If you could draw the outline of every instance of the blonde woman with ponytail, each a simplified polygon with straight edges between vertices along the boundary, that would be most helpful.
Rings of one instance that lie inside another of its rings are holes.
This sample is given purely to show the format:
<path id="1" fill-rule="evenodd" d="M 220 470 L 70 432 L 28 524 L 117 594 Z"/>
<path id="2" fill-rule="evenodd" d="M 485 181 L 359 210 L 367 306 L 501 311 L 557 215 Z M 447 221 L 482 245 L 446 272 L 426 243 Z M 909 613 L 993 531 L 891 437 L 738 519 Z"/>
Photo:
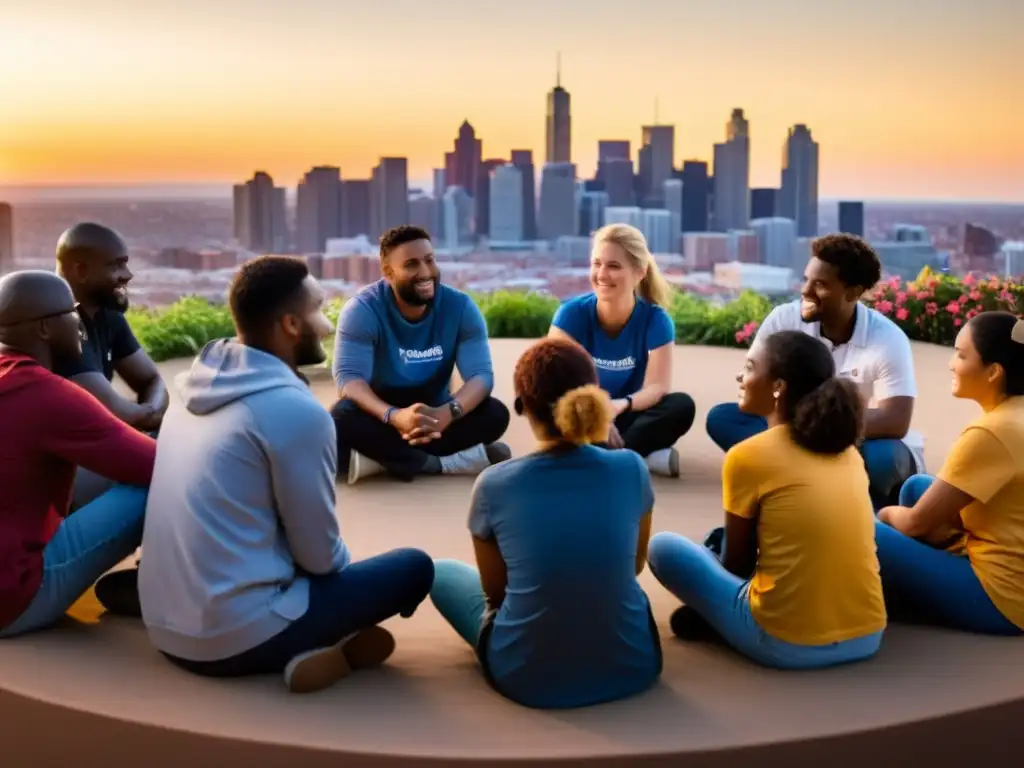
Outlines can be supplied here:
<path id="1" fill-rule="evenodd" d="M 689 395 L 672 391 L 672 355 L 676 328 L 667 310 L 673 293 L 650 253 L 642 232 L 626 224 L 611 224 L 594 234 L 590 279 L 594 291 L 565 302 L 556 313 L 548 337 L 575 340 L 593 356 L 601 386 L 611 397 L 614 418 L 605 441 L 609 448 L 629 448 L 646 459 L 650 471 L 672 477 L 679 476 L 679 460 L 674 444 L 692 427 L 696 406 Z"/>
<path id="2" fill-rule="evenodd" d="M 597 368 L 585 349 L 569 339 L 542 339 L 519 359 L 514 375 L 515 411 L 527 419 L 538 443 L 536 452 L 489 467 L 479 476 L 473 489 L 469 521 L 477 568 L 450 559 L 436 562 L 431 598 L 440 613 L 476 651 L 486 678 L 499 693 L 525 706 L 554 709 L 587 706 L 636 694 L 652 685 L 662 672 L 660 640 L 647 597 L 635 578 L 643 570 L 650 534 L 654 496 L 648 469 L 637 453 L 603 449 L 614 415 L 611 397 L 598 384 Z"/>

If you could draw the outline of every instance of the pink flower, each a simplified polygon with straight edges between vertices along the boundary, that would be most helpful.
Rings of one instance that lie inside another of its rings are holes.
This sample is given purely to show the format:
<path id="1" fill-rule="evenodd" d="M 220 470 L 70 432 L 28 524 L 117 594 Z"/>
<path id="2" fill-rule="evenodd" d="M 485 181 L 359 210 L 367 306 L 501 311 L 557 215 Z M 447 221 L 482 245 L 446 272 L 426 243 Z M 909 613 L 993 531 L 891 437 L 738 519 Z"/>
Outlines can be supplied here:
<path id="1" fill-rule="evenodd" d="M 896 316 L 897 320 L 902 321 L 906 321 L 909 316 L 909 312 L 907 308 L 903 307 L 899 307 L 896 312 Z"/>
<path id="2" fill-rule="evenodd" d="M 874 308 L 881 313 L 887 315 L 891 313 L 893 308 L 892 302 L 885 300 L 881 300 L 876 303 Z"/>
<path id="3" fill-rule="evenodd" d="M 915 298 L 920 301 L 926 300 L 933 297 L 933 293 L 930 291 L 920 291 L 916 291 Z"/>
<path id="4" fill-rule="evenodd" d="M 968 298 L 972 301 L 981 301 L 981 292 L 976 287 L 974 290 L 967 294 L 967 298 Z"/>
<path id="5" fill-rule="evenodd" d="M 958 302 L 954 300 L 949 302 L 945 308 L 948 313 L 952 315 L 956 315 L 960 314 L 961 310 L 961 306 Z"/>
<path id="6" fill-rule="evenodd" d="M 895 300 L 896 306 L 900 307 L 904 305 L 907 299 L 907 292 L 901 291 L 896 293 Z"/>
<path id="7" fill-rule="evenodd" d="M 927 302 L 925 309 L 926 313 L 930 316 L 934 316 L 938 311 L 938 307 L 937 303 L 933 302 Z"/>
<path id="8" fill-rule="evenodd" d="M 978 279 L 974 275 L 969 273 L 964 277 L 962 281 L 965 286 L 972 286 L 978 283 Z"/>
<path id="9" fill-rule="evenodd" d="M 963 319 L 959 317 L 956 317 L 953 322 L 954 326 L 958 327 L 962 325 L 963 321 Z"/>
<path id="10" fill-rule="evenodd" d="M 966 315 L 967 321 L 978 315 L 981 311 L 975 308 L 967 311 Z"/>

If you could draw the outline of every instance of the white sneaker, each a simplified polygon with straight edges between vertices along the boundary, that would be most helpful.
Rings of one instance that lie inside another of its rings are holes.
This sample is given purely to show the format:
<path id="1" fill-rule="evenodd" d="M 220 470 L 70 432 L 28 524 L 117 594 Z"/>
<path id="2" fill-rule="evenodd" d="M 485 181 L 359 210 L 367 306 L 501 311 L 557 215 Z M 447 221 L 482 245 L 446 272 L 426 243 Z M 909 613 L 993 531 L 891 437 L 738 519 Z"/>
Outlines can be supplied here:
<path id="1" fill-rule="evenodd" d="M 492 464 L 483 443 L 473 447 L 449 456 L 440 457 L 443 474 L 454 475 L 477 475 Z"/>
<path id="2" fill-rule="evenodd" d="M 373 626 L 348 636 L 336 645 L 317 649 L 295 656 L 284 669 L 284 680 L 290 691 L 297 693 L 307 693 L 324 689 L 347 676 L 351 671 L 379 666 L 390 657 L 395 648 L 395 640 L 389 631 L 379 626 Z"/>
<path id="3" fill-rule="evenodd" d="M 646 462 L 651 473 L 661 475 L 667 477 L 677 478 L 680 474 L 679 459 L 678 453 L 675 448 L 668 448 L 653 452 L 647 456 Z"/>
<path id="4" fill-rule="evenodd" d="M 381 465 L 354 450 L 350 450 L 350 456 L 348 478 L 348 484 L 353 485 L 360 480 L 383 473 L 384 469 Z"/>

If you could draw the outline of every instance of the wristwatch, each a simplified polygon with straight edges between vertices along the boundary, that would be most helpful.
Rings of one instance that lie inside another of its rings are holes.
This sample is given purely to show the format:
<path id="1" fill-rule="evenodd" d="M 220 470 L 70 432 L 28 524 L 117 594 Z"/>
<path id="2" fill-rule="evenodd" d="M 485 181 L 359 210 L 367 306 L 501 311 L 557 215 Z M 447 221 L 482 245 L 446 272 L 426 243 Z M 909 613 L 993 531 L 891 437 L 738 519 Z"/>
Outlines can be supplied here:
<path id="1" fill-rule="evenodd" d="M 626 407 L 624 411 L 626 413 L 633 411 L 633 399 L 632 395 L 628 395 L 624 398 L 626 401 Z"/>
<path id="2" fill-rule="evenodd" d="M 448 406 L 453 420 L 459 420 L 464 414 L 463 407 L 457 402 L 459 401 L 452 399 L 454 400 L 449 401 Z"/>

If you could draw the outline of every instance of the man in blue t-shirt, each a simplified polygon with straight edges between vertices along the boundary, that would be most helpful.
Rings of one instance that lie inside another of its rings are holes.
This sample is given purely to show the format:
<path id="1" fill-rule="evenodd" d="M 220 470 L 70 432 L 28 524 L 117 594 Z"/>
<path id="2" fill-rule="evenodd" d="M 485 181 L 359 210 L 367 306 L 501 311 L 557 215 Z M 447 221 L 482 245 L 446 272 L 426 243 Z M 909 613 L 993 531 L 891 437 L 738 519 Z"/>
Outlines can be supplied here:
<path id="1" fill-rule="evenodd" d="M 486 326 L 480 311 L 467 294 L 442 284 L 428 233 L 417 227 L 401 226 L 385 231 L 380 240 L 380 256 L 383 279 L 363 289 L 345 305 L 338 322 L 333 369 L 340 399 L 332 410 L 338 433 L 339 473 L 347 471 L 349 484 L 382 471 L 408 481 L 420 474 L 474 474 L 510 456 L 509 448 L 499 441 L 509 423 L 509 410 L 492 396 L 493 372 Z M 464 384 L 453 395 L 449 384 L 456 368 Z"/>

